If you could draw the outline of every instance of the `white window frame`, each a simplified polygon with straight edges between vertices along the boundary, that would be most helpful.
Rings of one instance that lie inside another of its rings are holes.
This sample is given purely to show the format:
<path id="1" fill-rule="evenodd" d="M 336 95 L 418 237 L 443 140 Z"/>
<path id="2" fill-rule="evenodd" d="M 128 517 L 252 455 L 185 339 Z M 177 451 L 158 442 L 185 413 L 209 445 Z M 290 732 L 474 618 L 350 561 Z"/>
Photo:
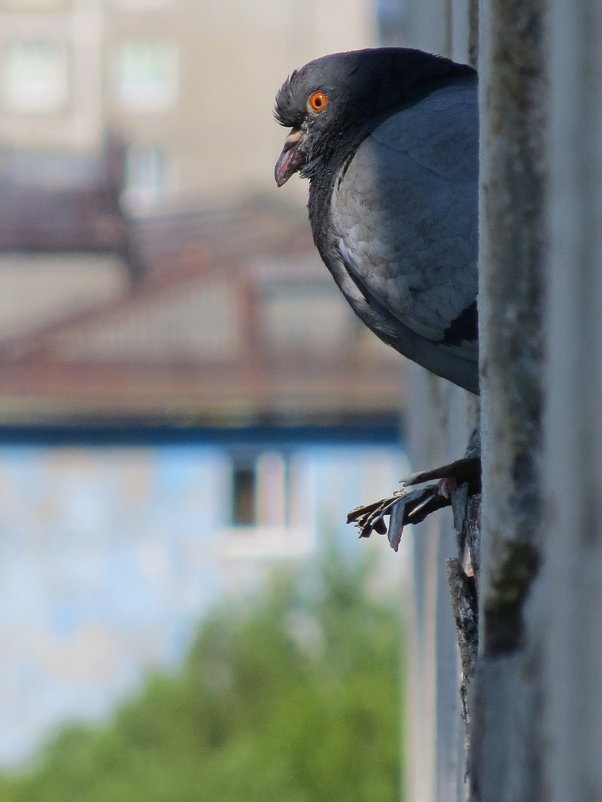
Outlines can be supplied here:
<path id="1" fill-rule="evenodd" d="M 125 168 L 125 185 L 122 195 L 122 201 L 126 209 L 133 215 L 142 215 L 156 208 L 166 199 L 170 188 L 169 161 L 167 153 L 160 145 L 139 143 L 129 146 L 126 151 Z"/>
<path id="2" fill-rule="evenodd" d="M 222 556 L 237 559 L 257 558 L 262 559 L 300 558 L 312 553 L 316 547 L 315 505 L 313 499 L 305 497 L 302 511 L 297 502 L 299 478 L 299 467 L 295 459 L 273 450 L 266 450 L 257 455 L 253 463 L 257 473 L 255 506 L 257 521 L 253 526 L 229 526 L 223 529 L 220 534 Z"/>
<path id="3" fill-rule="evenodd" d="M 116 95 L 123 109 L 133 113 L 148 112 L 155 113 L 167 111 L 176 104 L 179 94 L 179 52 L 177 44 L 173 40 L 156 36 L 131 36 L 125 38 L 119 47 L 116 60 Z M 160 80 L 153 80 L 152 48 L 156 49 L 155 56 L 157 60 L 155 67 L 163 70 L 164 74 Z"/>
<path id="4" fill-rule="evenodd" d="M 14 113 L 41 115 L 54 114 L 63 110 L 67 107 L 70 95 L 69 54 L 67 43 L 57 39 L 40 36 L 33 36 L 12 41 L 5 50 L 3 56 L 2 85 L 2 96 L 5 107 Z M 38 66 L 40 70 L 39 77 L 35 77 L 35 48 L 46 48 L 56 56 L 55 64 L 48 63 L 45 67 L 41 62 Z M 32 75 L 27 76 L 28 70 Z"/>

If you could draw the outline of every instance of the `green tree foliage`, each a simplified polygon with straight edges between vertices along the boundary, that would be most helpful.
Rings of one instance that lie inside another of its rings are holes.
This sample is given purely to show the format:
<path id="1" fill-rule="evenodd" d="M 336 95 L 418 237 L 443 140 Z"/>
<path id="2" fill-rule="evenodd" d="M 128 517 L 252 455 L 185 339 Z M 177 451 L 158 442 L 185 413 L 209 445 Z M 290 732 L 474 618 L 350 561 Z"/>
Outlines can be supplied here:
<path id="1" fill-rule="evenodd" d="M 38 767 L 24 776 L 7 776 L 0 780 L 0 802 L 320 802 L 391 802 L 399 798 L 399 621 L 392 603 L 370 597 L 371 570 L 334 552 L 307 576 L 279 576 L 253 604 L 223 606 L 204 621 L 184 666 L 176 675 L 157 675 L 150 679 L 142 693 L 117 711 L 111 724 L 99 729 L 79 726 L 66 729 L 47 748 Z"/>

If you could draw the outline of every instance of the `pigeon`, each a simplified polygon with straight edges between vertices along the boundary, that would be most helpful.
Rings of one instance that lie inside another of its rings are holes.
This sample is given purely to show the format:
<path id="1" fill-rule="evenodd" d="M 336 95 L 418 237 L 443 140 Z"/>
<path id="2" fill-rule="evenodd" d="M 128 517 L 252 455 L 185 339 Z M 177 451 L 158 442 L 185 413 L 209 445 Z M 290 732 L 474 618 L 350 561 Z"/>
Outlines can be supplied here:
<path id="1" fill-rule="evenodd" d="M 275 166 L 276 185 L 283 186 L 295 172 L 309 179 L 309 216 L 315 244 L 332 277 L 356 314 L 379 338 L 416 363 L 472 393 L 479 395 L 477 295 L 479 140 L 477 74 L 472 67 L 412 48 L 378 48 L 332 54 L 316 59 L 290 75 L 276 95 L 275 118 L 290 130 Z M 421 521 L 427 514 L 451 503 L 451 490 L 465 482 L 471 494 L 480 491 L 480 455 L 469 446 L 465 459 L 406 478 L 404 488 L 385 499 L 352 510 L 347 520 L 358 525 L 361 537 L 387 532 L 391 546 L 396 550 L 405 524 Z M 442 481 L 410 491 L 405 489 L 435 478 Z M 382 516 L 390 515 L 388 532 Z"/>
<path id="2" fill-rule="evenodd" d="M 477 319 L 478 183 L 478 123 L 477 76 L 473 67 L 411 48 L 378 48 L 332 54 L 316 59 L 290 75 L 276 95 L 275 116 L 279 124 L 291 128 L 275 167 L 276 185 L 281 186 L 296 172 L 309 180 L 309 215 L 315 244 L 327 268 L 356 314 L 379 338 L 416 363 L 473 393 L 479 394 Z"/>

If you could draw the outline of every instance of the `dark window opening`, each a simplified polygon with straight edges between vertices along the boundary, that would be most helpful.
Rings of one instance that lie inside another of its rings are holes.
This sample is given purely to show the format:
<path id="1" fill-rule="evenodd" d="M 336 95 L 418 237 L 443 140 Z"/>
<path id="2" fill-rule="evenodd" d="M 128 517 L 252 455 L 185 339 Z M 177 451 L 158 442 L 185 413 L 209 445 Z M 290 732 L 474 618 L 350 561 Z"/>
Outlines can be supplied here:
<path id="1" fill-rule="evenodd" d="M 232 482 L 232 523 L 236 526 L 254 526 L 257 522 L 257 473 L 254 465 L 235 465 L 233 469 Z"/>

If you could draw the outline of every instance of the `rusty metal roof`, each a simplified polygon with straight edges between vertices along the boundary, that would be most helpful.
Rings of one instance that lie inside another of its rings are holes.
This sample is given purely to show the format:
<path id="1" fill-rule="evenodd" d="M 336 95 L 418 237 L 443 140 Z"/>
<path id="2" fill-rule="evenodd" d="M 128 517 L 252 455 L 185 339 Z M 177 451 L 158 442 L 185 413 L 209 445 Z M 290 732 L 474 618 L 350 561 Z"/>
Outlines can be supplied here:
<path id="1" fill-rule="evenodd" d="M 305 221 L 258 201 L 234 209 L 189 211 L 164 215 L 139 222 L 131 231 L 142 270 L 138 281 L 123 284 L 121 290 L 28 328 L 0 334 L 0 413 L 14 422 L 119 419 L 137 419 L 221 424 L 291 416 L 319 420 L 340 420 L 351 415 L 389 412 L 399 407 L 401 391 L 399 358 L 365 331 L 346 306 L 316 254 Z M 90 270 L 89 255 L 78 253 L 82 272 Z"/>

